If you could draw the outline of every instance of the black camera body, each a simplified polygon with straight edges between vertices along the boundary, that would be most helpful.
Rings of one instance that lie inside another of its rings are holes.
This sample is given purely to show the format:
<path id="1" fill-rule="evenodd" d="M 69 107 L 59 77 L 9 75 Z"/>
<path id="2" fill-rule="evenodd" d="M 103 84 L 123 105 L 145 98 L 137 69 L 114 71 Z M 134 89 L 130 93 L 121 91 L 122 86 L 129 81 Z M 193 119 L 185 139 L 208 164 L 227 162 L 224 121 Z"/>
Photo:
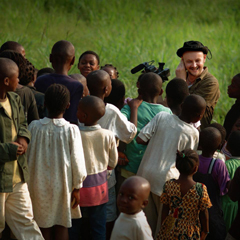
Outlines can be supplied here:
<path id="1" fill-rule="evenodd" d="M 145 62 L 140 64 L 132 69 L 131 68 L 131 73 L 134 74 L 142 70 L 143 69 L 142 73 L 153 72 L 157 74 L 161 77 L 163 82 L 167 81 L 169 76 L 170 76 L 170 69 L 168 68 L 163 68 L 165 64 L 166 63 L 162 63 L 158 62 L 159 66 L 157 69 L 154 65 L 153 66 L 154 60 L 153 60 L 149 62 Z"/>

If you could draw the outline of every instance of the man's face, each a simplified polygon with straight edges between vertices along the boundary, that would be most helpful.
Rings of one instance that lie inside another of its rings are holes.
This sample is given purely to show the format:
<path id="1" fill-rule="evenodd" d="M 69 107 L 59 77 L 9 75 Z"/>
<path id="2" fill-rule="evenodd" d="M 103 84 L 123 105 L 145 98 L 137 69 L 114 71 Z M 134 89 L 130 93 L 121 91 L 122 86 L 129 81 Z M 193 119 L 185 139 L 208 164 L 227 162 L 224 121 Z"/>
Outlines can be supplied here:
<path id="1" fill-rule="evenodd" d="M 200 76 L 203 71 L 204 64 L 206 60 L 206 54 L 202 54 L 204 53 L 200 51 L 199 52 L 191 51 L 193 52 L 188 51 L 190 52 L 185 52 L 182 57 L 183 61 L 185 65 L 185 67 L 188 72 L 188 74 L 196 78 Z"/>

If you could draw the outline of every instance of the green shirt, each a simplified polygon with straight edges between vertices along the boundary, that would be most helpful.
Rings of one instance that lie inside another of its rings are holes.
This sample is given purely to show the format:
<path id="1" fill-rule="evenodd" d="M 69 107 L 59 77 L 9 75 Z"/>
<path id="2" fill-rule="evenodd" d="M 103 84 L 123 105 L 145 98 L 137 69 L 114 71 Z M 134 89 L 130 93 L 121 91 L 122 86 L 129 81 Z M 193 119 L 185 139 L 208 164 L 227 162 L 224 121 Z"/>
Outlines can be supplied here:
<path id="1" fill-rule="evenodd" d="M 124 166 L 126 170 L 136 174 L 138 170 L 140 164 L 145 151 L 147 147 L 146 145 L 142 145 L 137 143 L 136 140 L 137 137 L 142 128 L 147 125 L 156 114 L 162 111 L 164 111 L 172 114 L 172 111 L 168 108 L 164 107 L 163 105 L 157 104 L 148 103 L 144 101 L 143 101 L 139 107 L 138 110 L 138 114 L 137 133 L 133 141 L 126 145 L 125 153 L 129 161 L 128 165 Z M 126 116 L 129 121 L 130 119 L 131 112 L 129 107 L 130 106 L 126 105 L 122 108 L 121 112 Z"/>
<path id="2" fill-rule="evenodd" d="M 27 128 L 27 123 L 26 119 L 24 115 L 23 109 L 20 98 L 16 93 L 12 92 L 7 93 L 12 110 L 12 118 L 9 117 L 5 110 L 0 103 L 0 192 L 12 192 L 13 185 L 12 180 L 13 182 L 13 169 L 14 161 L 17 159 L 20 170 L 22 174 L 22 181 L 25 182 L 28 180 L 28 170 L 26 154 L 17 157 L 17 146 L 11 143 L 12 141 L 12 120 L 14 122 L 18 138 L 19 136 L 27 138 L 30 142 L 30 134 Z M 8 162 L 12 162 L 12 164 L 4 164 Z"/>

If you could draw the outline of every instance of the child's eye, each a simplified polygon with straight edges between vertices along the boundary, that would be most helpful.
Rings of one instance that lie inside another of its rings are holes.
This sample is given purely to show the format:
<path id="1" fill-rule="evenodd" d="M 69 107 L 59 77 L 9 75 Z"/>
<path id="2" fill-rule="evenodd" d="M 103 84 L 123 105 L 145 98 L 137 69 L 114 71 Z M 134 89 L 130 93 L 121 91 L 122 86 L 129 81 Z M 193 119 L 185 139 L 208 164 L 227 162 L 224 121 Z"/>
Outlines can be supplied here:
<path id="1" fill-rule="evenodd" d="M 122 196 L 122 193 L 119 193 L 119 196 Z"/>
<path id="2" fill-rule="evenodd" d="M 131 200 L 134 198 L 131 196 L 128 197 L 130 201 Z"/>

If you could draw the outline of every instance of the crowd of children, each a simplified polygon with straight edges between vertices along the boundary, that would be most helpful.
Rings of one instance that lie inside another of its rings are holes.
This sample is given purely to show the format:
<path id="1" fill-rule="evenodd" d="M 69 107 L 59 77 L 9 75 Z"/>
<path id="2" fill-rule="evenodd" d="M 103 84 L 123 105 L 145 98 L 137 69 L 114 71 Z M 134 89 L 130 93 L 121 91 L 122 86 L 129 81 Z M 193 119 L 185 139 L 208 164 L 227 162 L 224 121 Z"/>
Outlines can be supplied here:
<path id="1" fill-rule="evenodd" d="M 229 97 L 238 99 L 225 118 L 224 127 L 215 122 L 200 130 L 201 120 L 208 105 L 200 95 L 190 94 L 186 81 L 180 78 L 174 78 L 166 85 L 166 98 L 163 105 L 159 104 L 159 97 L 163 93 L 161 76 L 153 72 L 142 73 L 137 80 L 138 98 L 125 100 L 125 87 L 123 82 L 119 80 L 119 71 L 111 64 L 100 65 L 100 57 L 94 51 L 86 51 L 79 57 L 78 68 L 81 73 L 68 74 L 75 61 L 75 47 L 68 41 L 61 40 L 55 43 L 50 54 L 51 68 L 36 69 L 27 59 L 24 47 L 17 42 L 9 41 L 3 44 L 0 49 L 0 225 L 1 239 L 37 240 L 41 239 L 72 240 L 149 240 L 154 239 L 233 240 L 240 239 L 240 146 L 240 113 L 239 109 L 240 97 L 240 74 L 234 76 L 228 90 Z"/>

